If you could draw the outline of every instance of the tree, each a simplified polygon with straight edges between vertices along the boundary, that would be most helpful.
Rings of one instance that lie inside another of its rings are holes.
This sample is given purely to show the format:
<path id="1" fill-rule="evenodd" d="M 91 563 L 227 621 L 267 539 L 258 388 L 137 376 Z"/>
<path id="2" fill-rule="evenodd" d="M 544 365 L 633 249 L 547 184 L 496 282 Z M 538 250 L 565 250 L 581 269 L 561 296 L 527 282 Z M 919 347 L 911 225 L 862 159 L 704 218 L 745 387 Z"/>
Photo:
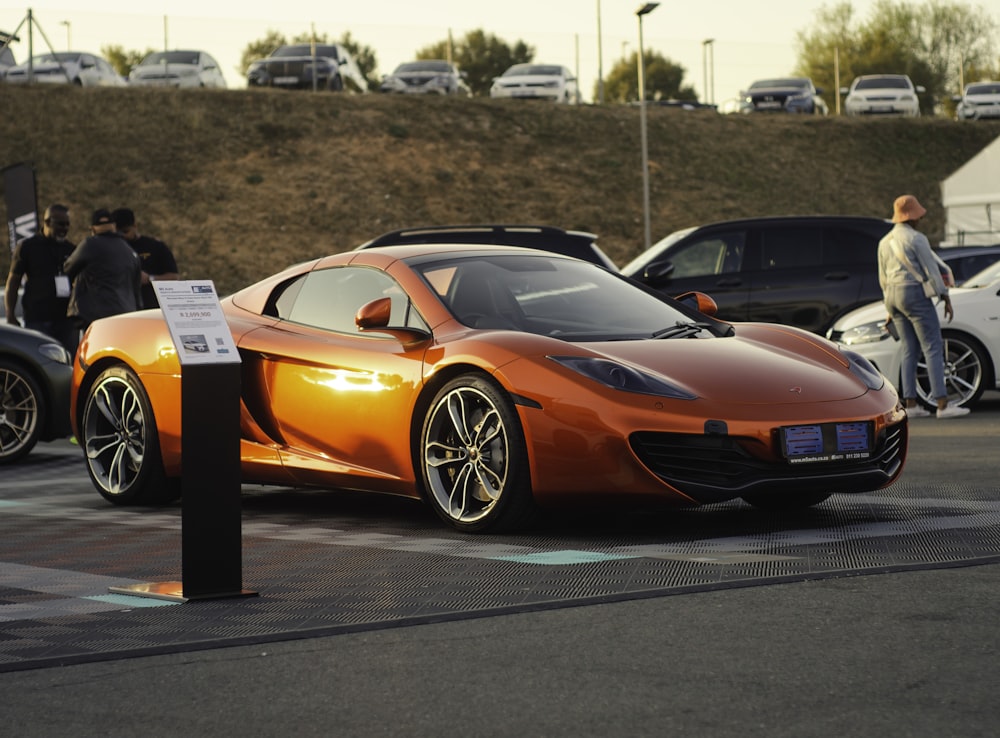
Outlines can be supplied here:
<path id="1" fill-rule="evenodd" d="M 939 102 L 950 108 L 950 96 L 959 91 L 963 74 L 976 69 L 989 75 L 991 61 L 995 58 L 993 42 L 997 29 L 997 23 L 981 9 L 973 10 L 969 5 L 929 0 L 922 5 L 879 0 L 873 5 L 868 21 L 856 20 L 852 4 L 845 2 L 818 10 L 814 29 L 797 32 L 798 59 L 796 73 L 811 77 L 829 101 L 838 94 L 834 60 L 839 61 L 840 83 L 844 87 L 857 75 L 883 73 L 908 74 L 916 85 L 922 85 L 927 91 L 920 102 L 923 112 L 932 113 Z"/>
<path id="2" fill-rule="evenodd" d="M 251 62 L 267 57 L 280 46 L 288 44 L 302 44 L 314 42 L 321 44 L 339 43 L 352 54 L 370 90 L 378 88 L 378 81 L 375 76 L 377 61 L 375 53 L 372 49 L 357 42 L 351 35 L 349 31 L 345 32 L 339 41 L 331 41 L 327 33 L 315 34 L 311 32 L 300 33 L 290 40 L 283 34 L 270 28 L 264 38 L 248 43 L 241 55 L 240 75 L 245 76 Z"/>
<path id="3" fill-rule="evenodd" d="M 156 50 L 150 49 L 144 51 L 132 50 L 125 50 L 121 45 L 106 45 L 101 47 L 101 54 L 111 65 L 118 74 L 127 79 L 131 71 L 134 68 L 147 56 Z"/>
<path id="4" fill-rule="evenodd" d="M 465 73 L 467 82 L 473 95 L 488 95 L 494 78 L 500 75 L 513 64 L 531 62 L 536 50 L 519 40 L 511 46 L 494 35 L 485 33 L 482 29 L 467 32 L 462 40 L 455 44 L 449 39 L 441 41 L 420 50 L 416 53 L 416 59 L 450 59 Z"/>
<path id="5" fill-rule="evenodd" d="M 656 52 L 644 50 L 644 83 L 646 100 L 678 100 L 697 101 L 697 94 L 692 86 L 682 86 L 685 72 L 685 68 Z M 617 61 L 607 76 L 604 87 L 605 97 L 609 101 L 622 103 L 632 101 L 638 101 L 638 52 L 633 52 L 630 58 Z M 598 97 L 597 88 L 595 84 L 594 100 Z"/>

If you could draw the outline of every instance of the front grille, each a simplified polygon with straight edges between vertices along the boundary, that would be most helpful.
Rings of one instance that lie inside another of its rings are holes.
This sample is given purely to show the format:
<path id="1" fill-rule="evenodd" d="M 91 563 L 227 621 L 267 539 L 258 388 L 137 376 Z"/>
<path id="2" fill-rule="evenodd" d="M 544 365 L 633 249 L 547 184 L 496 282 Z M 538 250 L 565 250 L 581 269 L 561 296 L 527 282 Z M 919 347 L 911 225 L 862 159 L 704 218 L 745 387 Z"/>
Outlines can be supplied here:
<path id="1" fill-rule="evenodd" d="M 724 500 L 758 491 L 774 491 L 786 489 L 821 488 L 832 492 L 859 492 L 877 489 L 891 480 L 901 467 L 906 447 L 906 424 L 902 423 L 885 430 L 876 440 L 872 456 L 868 459 L 797 464 L 762 459 L 748 452 L 756 442 L 751 439 L 720 435 L 694 435 L 651 432 L 636 432 L 630 438 L 630 446 L 641 461 L 660 479 L 700 502 Z"/>

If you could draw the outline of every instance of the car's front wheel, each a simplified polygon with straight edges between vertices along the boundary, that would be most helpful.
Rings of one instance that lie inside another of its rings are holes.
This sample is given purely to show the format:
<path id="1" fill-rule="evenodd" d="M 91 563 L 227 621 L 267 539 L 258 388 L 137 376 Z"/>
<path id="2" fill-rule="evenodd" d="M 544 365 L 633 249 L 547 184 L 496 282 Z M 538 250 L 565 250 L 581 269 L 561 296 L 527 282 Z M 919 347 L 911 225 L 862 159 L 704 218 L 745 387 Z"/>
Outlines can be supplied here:
<path id="1" fill-rule="evenodd" d="M 89 475 L 103 498 L 120 505 L 163 503 L 179 497 L 179 481 L 167 478 L 164 473 L 155 422 L 148 396 L 136 374 L 125 366 L 114 366 L 103 371 L 92 385 L 84 401 L 80 443 L 84 450 Z"/>
<path id="2" fill-rule="evenodd" d="M 22 366 L 7 360 L 0 360 L 0 464 L 10 463 L 19 460 L 28 454 L 39 440 L 42 428 L 42 420 L 45 416 L 45 400 L 36 381 Z"/>
<path id="3" fill-rule="evenodd" d="M 481 374 L 467 374 L 450 381 L 434 397 L 425 418 L 420 439 L 420 467 L 427 499 L 437 514 L 456 529 L 468 532 L 515 529 L 529 522 L 534 512 L 529 467 L 523 432 L 514 405 L 500 386 Z"/>
<path id="4" fill-rule="evenodd" d="M 961 333 L 946 330 L 942 332 L 945 380 L 949 402 L 963 406 L 971 405 L 980 399 L 985 389 L 985 378 L 987 374 L 988 360 L 985 350 L 973 339 Z M 917 393 L 921 401 L 929 406 L 934 406 L 937 400 L 933 397 L 926 362 L 921 354 L 917 369 Z"/>

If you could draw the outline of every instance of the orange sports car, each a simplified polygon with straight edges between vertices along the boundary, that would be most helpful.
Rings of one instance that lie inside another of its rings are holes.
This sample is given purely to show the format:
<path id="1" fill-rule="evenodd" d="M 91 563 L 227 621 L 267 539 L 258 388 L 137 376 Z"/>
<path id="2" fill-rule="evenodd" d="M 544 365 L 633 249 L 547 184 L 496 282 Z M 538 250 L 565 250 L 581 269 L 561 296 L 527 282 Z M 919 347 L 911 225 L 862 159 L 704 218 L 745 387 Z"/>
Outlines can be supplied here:
<path id="1" fill-rule="evenodd" d="M 627 502 L 639 506 L 691 506 L 740 498 L 765 508 L 797 508 L 817 504 L 833 493 L 867 492 L 889 485 L 902 472 L 907 446 L 907 420 L 894 389 L 867 360 L 812 333 L 776 324 L 731 324 L 711 318 L 713 301 L 700 294 L 676 301 L 590 263 L 542 251 L 483 245 L 430 244 L 351 251 L 303 263 L 221 300 L 241 361 L 241 461 L 244 482 L 364 490 L 423 498 L 445 522 L 462 531 L 503 530 L 524 525 L 540 507 Z M 99 320 L 90 327 L 77 354 L 73 383 L 73 421 L 94 485 L 107 500 L 122 504 L 163 502 L 179 496 L 183 446 L 180 421 L 181 365 L 162 313 L 155 309 Z"/>

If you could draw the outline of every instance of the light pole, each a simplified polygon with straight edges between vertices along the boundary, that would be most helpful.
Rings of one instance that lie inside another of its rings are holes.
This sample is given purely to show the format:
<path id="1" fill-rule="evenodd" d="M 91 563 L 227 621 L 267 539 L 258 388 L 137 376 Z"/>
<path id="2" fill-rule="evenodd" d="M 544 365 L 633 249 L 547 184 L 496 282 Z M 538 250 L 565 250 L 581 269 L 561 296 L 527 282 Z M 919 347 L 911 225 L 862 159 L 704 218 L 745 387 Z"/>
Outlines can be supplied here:
<path id="1" fill-rule="evenodd" d="M 67 51 L 72 50 L 71 37 L 71 24 L 69 20 L 60 21 L 60 25 L 66 26 L 66 37 Z"/>
<path id="2" fill-rule="evenodd" d="M 643 16 L 653 11 L 660 3 L 653 2 L 645 4 L 636 11 L 638 22 L 638 90 L 640 101 L 640 124 L 643 188 L 644 240 L 645 249 L 650 249 L 651 243 L 650 207 L 647 128 L 643 34 Z"/>
<path id="3" fill-rule="evenodd" d="M 714 39 L 710 38 L 703 41 L 703 79 L 705 102 L 709 104 L 714 104 Z M 711 68 L 711 79 L 708 75 Z"/>

